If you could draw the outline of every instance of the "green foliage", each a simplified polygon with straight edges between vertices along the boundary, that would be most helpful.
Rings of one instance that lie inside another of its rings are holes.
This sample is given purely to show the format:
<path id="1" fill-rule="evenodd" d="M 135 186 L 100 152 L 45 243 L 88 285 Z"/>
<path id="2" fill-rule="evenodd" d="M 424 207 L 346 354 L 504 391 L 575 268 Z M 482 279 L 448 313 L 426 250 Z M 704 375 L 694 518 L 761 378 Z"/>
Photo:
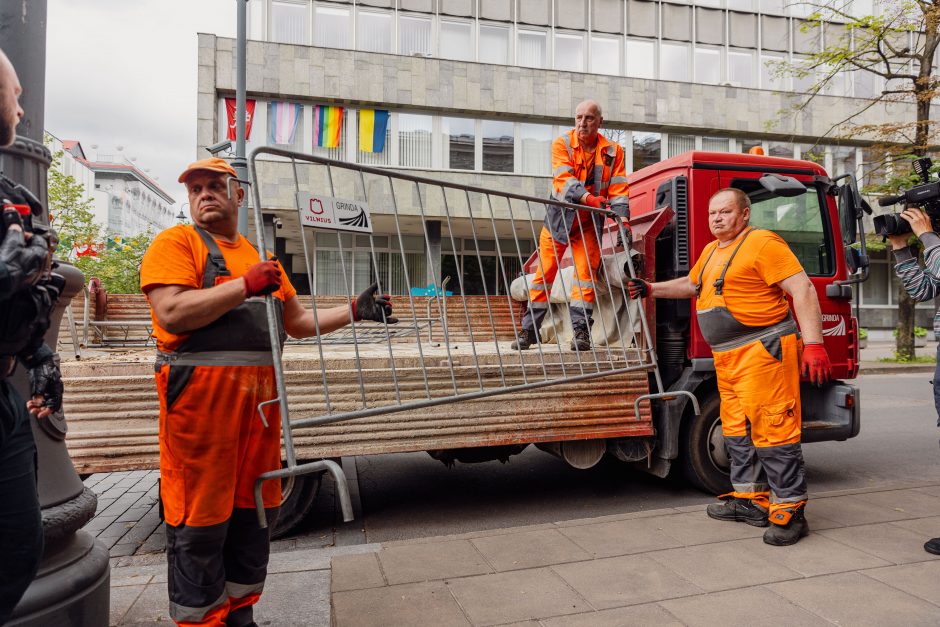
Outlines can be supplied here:
<path id="1" fill-rule="evenodd" d="M 858 333 L 859 339 L 864 340 L 868 338 L 868 330 L 865 328 L 860 327 L 858 331 Z"/>
<path id="2" fill-rule="evenodd" d="M 59 150 L 53 157 L 53 162 L 48 174 L 48 207 L 51 225 L 56 231 L 59 237 L 59 255 L 66 258 L 71 252 L 74 245 L 83 246 L 99 242 L 101 238 L 101 229 L 94 221 L 92 201 L 86 198 L 84 187 L 71 176 L 63 174 L 58 168 L 64 153 Z"/>
<path id="3" fill-rule="evenodd" d="M 129 294 L 139 293 L 139 270 L 142 259 L 153 238 L 152 233 L 148 232 L 131 237 L 123 237 L 119 246 L 107 246 L 96 256 L 86 256 L 78 258 L 73 262 L 87 277 L 98 277 L 105 289 L 110 293 Z"/>
<path id="4" fill-rule="evenodd" d="M 913 327 L 914 337 L 927 337 L 927 331 L 925 328 L 918 326 Z M 895 328 L 892 334 L 894 338 L 898 337 L 898 330 L 899 329 Z"/>
<path id="5" fill-rule="evenodd" d="M 916 356 L 910 359 L 907 359 L 901 356 L 896 352 L 893 357 L 880 358 L 879 361 L 886 363 L 902 363 L 906 364 L 915 363 L 922 363 L 927 364 L 936 363 L 936 355 Z"/>

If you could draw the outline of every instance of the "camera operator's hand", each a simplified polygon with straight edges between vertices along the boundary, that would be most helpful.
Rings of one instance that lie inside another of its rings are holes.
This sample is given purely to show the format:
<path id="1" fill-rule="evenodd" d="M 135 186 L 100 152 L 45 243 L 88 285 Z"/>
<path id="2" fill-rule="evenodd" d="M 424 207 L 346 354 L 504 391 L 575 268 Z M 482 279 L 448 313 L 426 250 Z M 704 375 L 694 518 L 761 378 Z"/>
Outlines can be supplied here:
<path id="1" fill-rule="evenodd" d="M 29 369 L 29 375 L 31 394 L 31 398 L 27 403 L 28 411 L 40 419 L 44 418 L 61 409 L 64 392 L 64 388 L 57 356 L 49 351 L 42 361 Z"/>
<path id="2" fill-rule="evenodd" d="M 907 233 L 899 235 L 886 235 L 887 239 L 889 240 L 891 244 L 892 250 L 900 250 L 906 248 L 910 239 L 910 233 Z"/>
<path id="3" fill-rule="evenodd" d="M 931 221 L 929 217 L 923 209 L 918 207 L 908 207 L 899 215 L 908 221 L 914 234 L 919 237 L 924 233 L 933 231 Z"/>
<path id="4" fill-rule="evenodd" d="M 35 284 L 41 277 L 47 266 L 49 255 L 48 245 L 42 237 L 34 234 L 27 240 L 23 230 L 14 224 L 8 226 L 6 235 L 0 245 L 0 260 L 6 267 L 9 272 L 13 291 L 17 291 L 25 286 Z"/>

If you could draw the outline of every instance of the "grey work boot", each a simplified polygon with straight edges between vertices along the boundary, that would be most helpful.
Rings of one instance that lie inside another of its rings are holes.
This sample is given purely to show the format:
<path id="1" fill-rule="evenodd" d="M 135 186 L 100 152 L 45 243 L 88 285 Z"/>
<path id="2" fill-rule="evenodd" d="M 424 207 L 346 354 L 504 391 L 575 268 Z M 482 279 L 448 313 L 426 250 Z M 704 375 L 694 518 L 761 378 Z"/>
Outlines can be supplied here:
<path id="1" fill-rule="evenodd" d="M 573 331 L 573 336 L 571 342 L 571 351 L 588 351 L 591 347 L 591 338 L 589 330 L 583 327 L 576 327 Z"/>
<path id="2" fill-rule="evenodd" d="M 511 349 L 516 350 L 526 350 L 532 345 L 537 343 L 538 339 L 534 330 L 523 328 L 519 333 L 517 338 L 511 345 Z"/>
<path id="3" fill-rule="evenodd" d="M 706 511 L 709 517 L 717 520 L 743 522 L 756 527 L 765 527 L 769 524 L 767 511 L 755 504 L 749 499 L 745 499 L 731 496 L 724 499 L 722 503 L 709 504 Z"/>
<path id="4" fill-rule="evenodd" d="M 763 536 L 763 541 L 768 544 L 776 546 L 786 546 L 794 544 L 809 533 L 809 526 L 805 519 L 804 508 L 801 507 L 792 513 L 786 524 L 781 524 L 773 523 L 773 519 L 770 519 L 772 523 Z M 785 517 L 785 513 L 779 510 L 772 518 Z"/>

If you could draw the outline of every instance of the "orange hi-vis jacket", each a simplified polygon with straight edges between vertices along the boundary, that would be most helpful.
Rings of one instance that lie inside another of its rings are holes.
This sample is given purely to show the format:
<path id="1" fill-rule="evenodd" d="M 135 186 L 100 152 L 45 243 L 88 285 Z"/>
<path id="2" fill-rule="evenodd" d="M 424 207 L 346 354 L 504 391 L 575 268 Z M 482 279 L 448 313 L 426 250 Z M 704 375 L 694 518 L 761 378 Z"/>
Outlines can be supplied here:
<path id="1" fill-rule="evenodd" d="M 599 134 L 592 160 L 580 143 L 576 130 L 572 129 L 554 140 L 552 147 L 553 192 L 551 196 L 554 200 L 579 204 L 585 193 L 607 197 L 611 210 L 621 217 L 629 219 L 628 185 L 623 148 Z M 547 205 L 546 210 L 545 226 L 557 242 L 567 243 L 578 212 L 573 209 Z M 604 221 L 603 216 L 595 213 L 593 217 L 595 231 L 599 233 Z"/>

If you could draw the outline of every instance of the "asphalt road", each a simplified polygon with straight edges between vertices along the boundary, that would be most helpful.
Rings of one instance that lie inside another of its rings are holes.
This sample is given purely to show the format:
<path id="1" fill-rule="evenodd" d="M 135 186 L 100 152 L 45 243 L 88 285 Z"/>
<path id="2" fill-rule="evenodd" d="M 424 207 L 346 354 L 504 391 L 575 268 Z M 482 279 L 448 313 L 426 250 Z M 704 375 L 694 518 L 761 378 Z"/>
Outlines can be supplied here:
<path id="1" fill-rule="evenodd" d="M 575 470 L 549 454 L 531 447 L 505 464 L 498 462 L 447 467 L 423 453 L 374 456 L 343 460 L 345 469 L 358 480 L 351 486 L 361 508 L 354 523 L 339 524 L 332 487 L 327 479 L 313 515 L 302 534 L 310 540 L 318 537 L 324 545 L 379 542 L 533 524 L 711 502 L 712 497 L 685 485 L 681 480 L 659 479 L 611 460 L 585 471 Z M 862 427 L 860 435 L 850 441 L 809 444 L 804 448 L 810 493 L 857 488 L 888 487 L 940 480 L 940 437 L 930 383 L 931 373 L 860 376 L 856 383 L 861 387 Z"/>

